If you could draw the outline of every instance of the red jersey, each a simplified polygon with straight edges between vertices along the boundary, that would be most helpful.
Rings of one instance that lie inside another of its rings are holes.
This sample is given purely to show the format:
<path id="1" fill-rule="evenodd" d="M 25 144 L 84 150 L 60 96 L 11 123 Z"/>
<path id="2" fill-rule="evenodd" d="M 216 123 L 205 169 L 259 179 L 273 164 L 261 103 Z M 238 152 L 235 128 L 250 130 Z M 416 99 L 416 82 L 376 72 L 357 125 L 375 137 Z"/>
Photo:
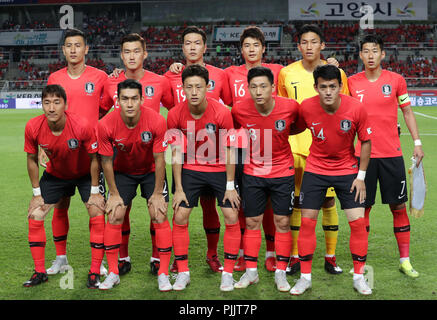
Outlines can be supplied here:
<path id="1" fill-rule="evenodd" d="M 58 84 L 62 86 L 66 92 L 67 98 L 68 111 L 72 114 L 76 114 L 83 119 L 87 119 L 90 125 L 96 126 L 99 119 L 99 110 L 100 100 L 103 93 L 103 87 L 108 75 L 103 71 L 90 66 L 86 66 L 84 71 L 79 78 L 73 79 L 69 76 L 66 67 L 55 72 L 49 76 L 47 85 Z"/>
<path id="2" fill-rule="evenodd" d="M 408 95 L 406 81 L 401 75 L 387 70 L 383 70 L 380 76 L 375 82 L 370 82 L 366 77 L 364 71 L 352 76 L 348 80 L 348 85 L 352 96 L 358 98 L 363 104 L 368 114 L 369 120 L 372 126 L 372 144 L 371 157 L 376 158 L 397 157 L 402 155 L 402 152 L 397 128 L 398 116 L 398 107 L 402 108 L 410 105 L 410 101 Z M 355 151 L 359 157 L 361 144 L 357 143 Z"/>
<path id="3" fill-rule="evenodd" d="M 267 116 L 261 115 L 256 108 L 252 98 L 248 98 L 238 101 L 233 107 L 231 112 L 233 117 L 235 128 L 243 128 L 247 131 L 249 138 L 249 146 L 250 148 L 246 154 L 246 159 L 244 163 L 244 173 L 255 176 L 266 178 L 276 178 L 294 175 L 294 160 L 288 140 L 290 132 L 291 125 L 297 120 L 299 105 L 296 101 L 281 97 L 274 97 L 275 104 L 271 113 Z"/>
<path id="4" fill-rule="evenodd" d="M 227 76 L 225 72 L 221 69 L 205 63 L 205 67 L 209 73 L 209 81 L 210 87 L 207 93 L 207 97 L 213 98 L 219 101 L 221 99 L 225 105 L 229 105 L 231 102 L 231 95 L 229 89 Z M 174 104 L 176 105 L 187 100 L 184 92 L 182 88 L 182 72 L 177 74 L 170 71 L 167 71 L 164 75 L 170 81 L 174 99 Z"/>
<path id="5" fill-rule="evenodd" d="M 128 128 L 121 117 L 121 112 L 111 112 L 99 122 L 97 131 L 99 146 L 99 154 L 110 157 L 113 156 L 113 148 L 117 148 L 117 153 L 113 165 L 114 171 L 135 175 L 144 174 L 155 171 L 155 162 L 153 154 L 164 152 L 167 146 L 166 142 L 164 138 L 166 130 L 166 123 L 164 117 L 155 111 L 148 108 L 141 108 L 141 115 L 138 124 L 132 129 Z"/>
<path id="6" fill-rule="evenodd" d="M 251 96 L 250 95 L 248 88 L 247 78 L 248 70 L 244 64 L 239 66 L 232 66 L 225 69 L 229 81 L 229 85 L 232 97 L 232 105 L 235 105 L 237 101 Z M 279 73 L 283 66 L 278 64 L 270 64 L 262 63 L 262 66 L 269 68 L 273 72 L 274 78 L 275 90 L 274 95 L 278 94 L 277 93 L 277 86 Z"/>
<path id="7" fill-rule="evenodd" d="M 139 81 L 141 83 L 143 91 L 142 93 L 144 100 L 142 107 L 149 107 L 159 113 L 160 111 L 160 102 L 168 109 L 174 106 L 172 94 L 169 81 L 164 77 L 149 71 L 145 70 L 144 75 Z M 108 77 L 104 86 L 104 90 L 101 104 L 101 108 L 107 111 L 114 106 L 117 110 L 119 107 L 117 100 L 117 84 L 127 79 L 125 73 L 123 72 L 116 78 L 112 77 Z"/>
<path id="8" fill-rule="evenodd" d="M 221 103 L 214 99 L 206 97 L 208 104 L 204 113 L 200 119 L 193 118 L 186 102 L 181 103 L 169 111 L 167 119 L 168 128 L 181 130 L 185 137 L 187 146 L 185 155 L 183 168 L 196 171 L 207 172 L 222 172 L 226 171 L 226 160 L 225 156 L 227 131 L 233 128 L 233 123 L 230 111 Z"/>
<path id="9" fill-rule="evenodd" d="M 43 149 L 50 160 L 47 164 L 46 172 L 61 179 L 69 180 L 82 177 L 90 173 L 90 159 L 89 154 L 97 152 L 97 140 L 95 134 L 95 130 L 91 127 L 78 116 L 66 111 L 66 121 L 65 126 L 62 132 L 58 137 L 54 135 L 49 127 L 45 115 L 41 115 L 31 119 L 27 123 L 25 129 L 25 140 L 24 151 L 33 154 L 38 154 L 38 146 Z"/>
<path id="10" fill-rule="evenodd" d="M 354 174 L 358 172 L 357 160 L 354 154 L 354 145 L 355 135 L 357 134 L 359 140 L 364 141 L 370 140 L 372 129 L 369 127 L 367 113 L 362 103 L 352 97 L 340 94 L 341 102 L 339 109 L 333 114 L 327 114 L 320 104 L 320 99 L 318 95 L 304 100 L 299 111 L 299 122 L 311 131 L 312 135 L 312 142 L 309 155 L 306 161 L 305 171 L 323 175 L 333 176 L 342 175 Z"/>

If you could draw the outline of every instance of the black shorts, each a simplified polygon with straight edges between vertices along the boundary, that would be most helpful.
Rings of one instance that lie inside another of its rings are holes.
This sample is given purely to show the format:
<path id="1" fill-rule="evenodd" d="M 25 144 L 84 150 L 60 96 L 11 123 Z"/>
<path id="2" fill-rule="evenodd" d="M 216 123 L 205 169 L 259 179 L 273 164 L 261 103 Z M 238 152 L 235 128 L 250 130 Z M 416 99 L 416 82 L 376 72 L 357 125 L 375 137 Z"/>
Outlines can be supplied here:
<path id="1" fill-rule="evenodd" d="M 404 160 L 402 156 L 398 157 L 384 158 L 371 158 L 366 173 L 365 181 L 366 185 L 366 207 L 369 207 L 375 204 L 375 201 L 378 181 L 379 181 L 381 198 L 383 204 L 400 204 L 408 201 L 407 192 L 407 184 Z"/>
<path id="2" fill-rule="evenodd" d="M 231 203 L 227 200 L 223 205 L 223 200 L 226 189 L 227 178 L 226 177 L 226 172 L 204 172 L 182 169 L 182 186 L 188 201 L 189 205 L 188 207 L 183 201 L 179 206 L 186 208 L 190 208 L 197 207 L 199 198 L 206 191 L 209 189 L 213 191 L 213 193 L 217 200 L 218 206 L 228 208 L 232 207 Z"/>
<path id="3" fill-rule="evenodd" d="M 149 199 L 153 193 L 155 188 L 155 173 L 151 172 L 146 174 L 138 175 L 132 175 L 119 172 L 114 172 L 115 180 L 118 191 L 123 201 L 126 206 L 130 204 L 137 194 L 138 185 L 140 186 L 141 196 L 146 199 Z M 162 194 L 163 194 L 165 198 L 166 203 L 169 201 L 169 197 L 167 180 L 166 177 Z"/>
<path id="4" fill-rule="evenodd" d="M 106 198 L 106 188 L 105 179 L 103 171 L 101 171 L 99 175 L 99 179 L 98 184 L 99 182 L 99 191 L 102 196 Z"/>
<path id="5" fill-rule="evenodd" d="M 294 175 L 285 177 L 275 178 L 265 178 L 244 174 L 243 175 L 242 191 L 243 205 L 243 210 L 246 217 L 255 217 L 264 213 L 268 198 L 270 197 L 274 214 L 279 215 L 290 215 L 292 212 L 294 200 Z"/>
<path id="6" fill-rule="evenodd" d="M 350 192 L 351 186 L 357 175 L 357 174 L 334 176 L 321 175 L 308 172 L 304 172 L 302 184 L 299 199 L 299 204 L 302 209 L 309 209 L 320 210 L 326 197 L 326 192 L 328 188 L 333 187 L 339 200 L 341 205 L 341 209 L 350 209 L 359 207 L 363 207 L 366 205 L 355 201 L 355 197 L 356 191 Z"/>
<path id="7" fill-rule="evenodd" d="M 67 180 L 56 177 L 44 171 L 42 176 L 40 180 L 40 184 L 41 194 L 46 204 L 55 204 L 64 197 L 72 197 L 75 193 L 75 189 L 77 186 L 82 200 L 85 204 L 87 202 L 90 196 L 91 186 L 91 178 L 90 173 L 84 176 L 76 179 Z"/>

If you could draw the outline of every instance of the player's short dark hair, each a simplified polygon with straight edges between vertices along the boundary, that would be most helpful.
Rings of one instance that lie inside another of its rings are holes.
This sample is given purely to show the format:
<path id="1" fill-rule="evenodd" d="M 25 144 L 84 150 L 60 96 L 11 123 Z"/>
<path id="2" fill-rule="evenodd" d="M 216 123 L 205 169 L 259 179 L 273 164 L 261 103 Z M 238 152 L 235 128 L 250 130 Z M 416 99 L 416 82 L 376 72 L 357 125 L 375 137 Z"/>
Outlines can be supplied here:
<path id="1" fill-rule="evenodd" d="M 318 79 L 321 78 L 325 80 L 330 80 L 337 79 L 339 84 L 343 83 L 342 82 L 340 69 L 333 65 L 326 64 L 326 65 L 319 66 L 314 70 L 313 75 L 316 86 L 318 83 Z"/>
<path id="2" fill-rule="evenodd" d="M 121 41 L 120 42 L 120 50 L 122 50 L 123 46 L 124 43 L 129 42 L 137 42 L 137 41 L 141 43 L 143 50 L 146 50 L 146 42 L 145 40 L 140 34 L 136 33 L 131 33 L 122 37 Z"/>
<path id="3" fill-rule="evenodd" d="M 249 37 L 256 39 L 260 41 L 263 47 L 265 46 L 265 37 L 263 32 L 259 27 L 255 26 L 247 26 L 243 31 L 240 36 L 240 45 L 242 48 L 244 40 Z"/>
<path id="4" fill-rule="evenodd" d="M 183 41 L 184 43 L 184 39 L 187 34 L 194 33 L 198 34 L 202 36 L 203 43 L 206 44 L 207 38 L 206 34 L 204 30 L 196 26 L 187 26 L 189 27 L 185 28 L 181 36 L 182 43 Z"/>
<path id="5" fill-rule="evenodd" d="M 66 104 L 67 100 L 67 96 L 65 91 L 63 87 L 57 84 L 52 84 L 54 85 L 48 85 L 42 89 L 41 100 L 43 100 L 48 96 L 54 96 L 59 97 L 63 99 Z"/>
<path id="6" fill-rule="evenodd" d="M 125 89 L 138 89 L 140 96 L 141 99 L 142 95 L 142 87 L 141 83 L 136 80 L 132 79 L 127 79 L 123 81 L 119 83 L 118 82 L 117 89 L 118 96 L 120 96 L 122 90 Z"/>
<path id="7" fill-rule="evenodd" d="M 319 26 L 318 26 L 314 24 L 305 24 L 298 30 L 297 35 L 298 43 L 300 43 L 302 35 L 309 32 L 312 32 L 318 35 L 322 43 L 325 42 L 324 36 L 322 31 Z"/>
<path id="8" fill-rule="evenodd" d="M 182 82 L 184 83 L 186 78 L 194 76 L 198 76 L 204 79 L 207 85 L 208 85 L 209 81 L 209 74 L 208 70 L 205 67 L 195 64 L 187 67 L 183 70 L 182 75 Z"/>
<path id="9" fill-rule="evenodd" d="M 66 40 L 66 39 L 70 37 L 73 37 L 78 36 L 82 37 L 85 45 L 87 45 L 87 41 L 85 33 L 80 30 L 75 28 L 70 28 L 72 29 L 68 29 L 64 32 L 63 43 L 64 45 Z"/>
<path id="10" fill-rule="evenodd" d="M 251 68 L 248 72 L 247 79 L 248 84 L 250 84 L 250 81 L 255 77 L 266 76 L 272 86 L 274 83 L 274 77 L 273 73 L 269 68 L 261 66 Z"/>
<path id="11" fill-rule="evenodd" d="M 373 43 L 380 46 L 381 51 L 384 50 L 384 44 L 382 39 L 379 35 L 373 34 L 368 34 L 364 36 L 360 42 L 360 51 L 362 51 L 363 47 L 364 44 L 369 43 Z"/>

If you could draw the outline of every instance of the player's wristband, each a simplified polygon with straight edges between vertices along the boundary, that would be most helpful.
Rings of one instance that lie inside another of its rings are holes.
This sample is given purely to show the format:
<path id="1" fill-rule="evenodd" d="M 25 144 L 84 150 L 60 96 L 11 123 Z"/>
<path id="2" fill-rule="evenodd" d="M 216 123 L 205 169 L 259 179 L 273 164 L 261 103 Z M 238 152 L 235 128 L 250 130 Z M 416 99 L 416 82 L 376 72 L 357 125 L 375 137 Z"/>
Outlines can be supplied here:
<path id="1" fill-rule="evenodd" d="M 415 141 L 414 139 L 414 145 L 417 146 L 422 146 L 421 140 L 420 139 L 416 139 Z"/>
<path id="2" fill-rule="evenodd" d="M 41 195 L 41 191 L 40 187 L 36 187 L 38 188 L 33 188 L 33 196 L 39 196 Z"/>
<path id="3" fill-rule="evenodd" d="M 360 170 L 359 170 L 356 178 L 360 180 L 363 180 L 364 181 L 366 175 L 366 171 Z"/>
<path id="4" fill-rule="evenodd" d="M 234 190 L 235 188 L 234 181 L 227 181 L 226 188 L 226 190 Z"/>
<path id="5" fill-rule="evenodd" d="M 91 194 L 96 194 L 100 193 L 100 191 L 99 186 L 91 186 Z"/>

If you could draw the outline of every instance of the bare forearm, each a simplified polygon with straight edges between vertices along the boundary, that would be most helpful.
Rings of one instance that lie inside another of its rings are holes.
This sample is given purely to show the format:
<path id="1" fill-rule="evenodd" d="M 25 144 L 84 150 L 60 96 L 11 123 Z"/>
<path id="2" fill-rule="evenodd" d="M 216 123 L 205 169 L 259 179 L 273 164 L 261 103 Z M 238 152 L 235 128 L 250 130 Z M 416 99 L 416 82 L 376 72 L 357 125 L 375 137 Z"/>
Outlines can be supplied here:
<path id="1" fill-rule="evenodd" d="M 227 181 L 234 181 L 235 175 L 235 158 L 236 160 L 235 152 L 235 148 L 231 148 L 229 147 L 227 148 L 226 157 L 226 173 Z"/>
<path id="2" fill-rule="evenodd" d="M 33 188 L 35 188 L 39 187 L 39 172 L 38 159 L 38 155 L 28 154 L 27 159 L 27 168 L 30 181 Z"/>
<path id="3" fill-rule="evenodd" d="M 103 170 L 105 177 L 105 179 L 108 185 L 109 193 L 113 195 L 118 195 L 118 190 L 116 186 L 114 172 L 113 170 L 112 157 L 110 157 L 102 156 L 102 162 L 101 160 Z"/>
<path id="4" fill-rule="evenodd" d="M 419 139 L 419 133 L 416 120 L 413 112 L 411 108 L 412 107 L 404 107 L 403 109 L 402 107 L 403 116 L 407 127 L 410 133 L 413 140 L 415 140 Z"/>
<path id="5" fill-rule="evenodd" d="M 98 186 L 99 183 L 100 167 L 97 156 L 96 154 L 90 154 L 91 160 L 90 170 L 91 180 L 91 185 L 94 186 Z"/>
<path id="6" fill-rule="evenodd" d="M 370 160 L 371 148 L 371 140 L 366 141 L 362 142 L 361 143 L 360 161 L 360 165 L 359 170 L 362 171 L 366 171 Z"/>
<path id="7" fill-rule="evenodd" d="M 165 170 L 165 166 L 164 153 L 162 152 L 163 153 L 154 154 L 155 164 L 155 186 L 154 193 L 162 193 L 163 187 L 164 189 Z"/>

